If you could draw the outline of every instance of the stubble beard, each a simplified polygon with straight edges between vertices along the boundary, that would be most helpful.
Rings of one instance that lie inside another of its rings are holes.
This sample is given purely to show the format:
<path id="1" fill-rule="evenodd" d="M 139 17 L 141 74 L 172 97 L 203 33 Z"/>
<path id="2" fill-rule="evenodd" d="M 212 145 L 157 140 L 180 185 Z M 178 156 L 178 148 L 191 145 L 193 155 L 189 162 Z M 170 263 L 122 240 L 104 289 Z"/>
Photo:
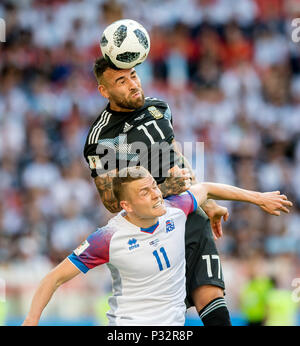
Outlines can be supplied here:
<path id="1" fill-rule="evenodd" d="M 143 90 L 139 90 L 141 94 L 141 95 L 138 99 L 134 100 L 130 99 L 116 99 L 114 100 L 116 105 L 121 108 L 124 109 L 131 111 L 135 110 L 143 106 L 145 101 L 145 98 Z"/>

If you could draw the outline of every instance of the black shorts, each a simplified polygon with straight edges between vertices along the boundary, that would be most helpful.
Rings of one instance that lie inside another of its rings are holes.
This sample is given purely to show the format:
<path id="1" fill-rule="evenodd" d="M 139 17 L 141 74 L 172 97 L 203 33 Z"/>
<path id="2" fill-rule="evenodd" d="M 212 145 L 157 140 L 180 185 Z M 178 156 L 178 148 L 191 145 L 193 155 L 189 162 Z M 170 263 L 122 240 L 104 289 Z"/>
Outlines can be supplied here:
<path id="1" fill-rule="evenodd" d="M 202 209 L 198 208 L 195 212 L 189 215 L 186 222 L 185 238 L 186 264 L 186 287 L 187 291 L 186 304 L 188 308 L 194 305 L 191 295 L 194 289 L 203 285 L 211 285 L 220 287 L 225 290 L 225 287 L 220 259 L 213 236 L 209 219 Z"/>

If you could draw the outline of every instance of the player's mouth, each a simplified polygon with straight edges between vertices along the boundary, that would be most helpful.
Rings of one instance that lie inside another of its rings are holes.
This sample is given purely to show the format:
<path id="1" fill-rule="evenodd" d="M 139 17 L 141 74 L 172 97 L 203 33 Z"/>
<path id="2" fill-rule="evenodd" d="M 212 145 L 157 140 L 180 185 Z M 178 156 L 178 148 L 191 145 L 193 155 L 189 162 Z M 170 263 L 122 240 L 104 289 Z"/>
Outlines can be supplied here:
<path id="1" fill-rule="evenodd" d="M 153 208 L 156 209 L 160 208 L 163 204 L 163 199 L 161 199 L 156 203 L 154 204 Z"/>
<path id="2" fill-rule="evenodd" d="M 132 94 L 132 98 L 137 98 L 141 97 L 141 93 L 139 90 L 137 91 Z"/>

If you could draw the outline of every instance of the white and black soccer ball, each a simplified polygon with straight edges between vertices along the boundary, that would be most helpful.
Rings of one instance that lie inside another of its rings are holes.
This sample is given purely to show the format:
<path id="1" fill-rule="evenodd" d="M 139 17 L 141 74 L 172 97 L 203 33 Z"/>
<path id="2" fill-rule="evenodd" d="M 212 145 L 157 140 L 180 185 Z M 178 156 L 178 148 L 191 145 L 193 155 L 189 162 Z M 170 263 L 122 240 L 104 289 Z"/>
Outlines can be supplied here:
<path id="1" fill-rule="evenodd" d="M 122 19 L 110 24 L 103 32 L 100 42 L 100 46 L 103 57 L 118 68 L 123 69 L 129 69 L 143 62 L 147 57 L 150 50 L 150 39 L 146 30 L 142 25 L 135 21 L 130 19 Z"/>

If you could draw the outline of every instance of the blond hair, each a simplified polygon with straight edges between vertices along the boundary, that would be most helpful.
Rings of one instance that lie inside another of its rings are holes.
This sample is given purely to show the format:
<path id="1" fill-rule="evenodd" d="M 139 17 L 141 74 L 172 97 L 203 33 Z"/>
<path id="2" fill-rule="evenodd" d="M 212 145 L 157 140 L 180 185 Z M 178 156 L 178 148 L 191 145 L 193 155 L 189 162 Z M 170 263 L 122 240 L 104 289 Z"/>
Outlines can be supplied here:
<path id="1" fill-rule="evenodd" d="M 132 167 L 128 167 L 121 169 L 113 179 L 112 183 L 113 187 L 113 192 L 115 197 L 120 204 L 120 201 L 124 199 L 124 186 L 129 183 L 133 181 L 134 181 L 148 177 L 150 174 L 148 170 L 141 166 L 136 166 Z"/>

